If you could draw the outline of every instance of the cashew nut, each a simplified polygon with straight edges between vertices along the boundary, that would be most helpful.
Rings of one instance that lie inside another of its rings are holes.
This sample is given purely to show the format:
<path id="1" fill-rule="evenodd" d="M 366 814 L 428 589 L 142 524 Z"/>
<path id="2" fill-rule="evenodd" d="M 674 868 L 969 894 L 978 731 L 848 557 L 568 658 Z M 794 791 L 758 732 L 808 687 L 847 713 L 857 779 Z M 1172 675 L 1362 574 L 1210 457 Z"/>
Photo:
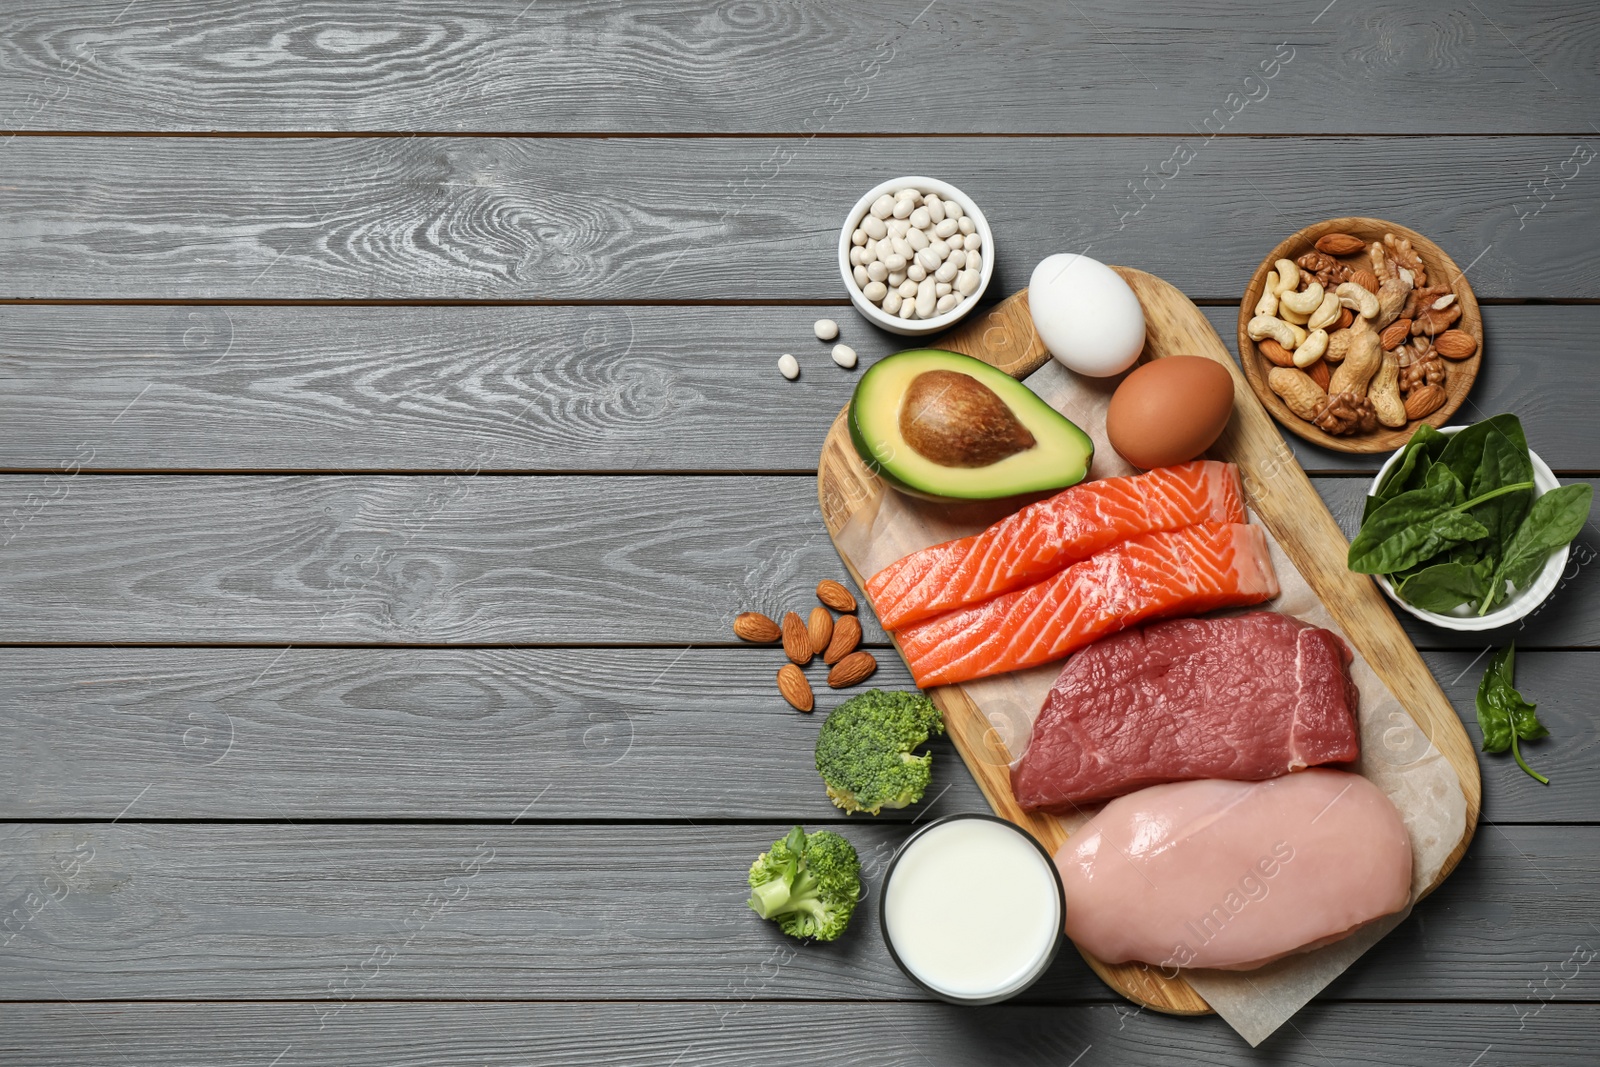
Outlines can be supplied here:
<path id="1" fill-rule="evenodd" d="M 1372 293 L 1354 282 L 1346 282 L 1340 284 L 1335 291 L 1341 305 L 1357 312 L 1362 318 L 1370 320 L 1378 315 L 1380 307 L 1377 295 Z"/>
<path id="2" fill-rule="evenodd" d="M 1329 343 L 1329 336 L 1323 329 L 1317 329 L 1309 334 L 1304 342 L 1294 350 L 1293 359 L 1295 366 L 1304 368 L 1315 362 L 1324 355 Z"/>
<path id="3" fill-rule="evenodd" d="M 1280 298 L 1280 304 L 1277 317 L 1281 318 L 1284 321 L 1296 325 L 1304 326 L 1308 320 L 1309 315 L 1302 313 L 1298 313 L 1288 308 Z"/>
<path id="4" fill-rule="evenodd" d="M 1287 323 L 1294 336 L 1295 344 L 1296 349 L 1307 340 L 1308 334 L 1306 330 L 1300 325 L 1291 323 Z"/>
<path id="5" fill-rule="evenodd" d="M 1264 289 L 1255 309 L 1255 316 L 1275 316 L 1278 311 L 1278 304 L 1277 289 L 1279 282 L 1279 274 L 1275 271 L 1270 271 L 1267 277 Z"/>
<path id="6" fill-rule="evenodd" d="M 1275 262 L 1274 266 L 1279 277 L 1279 281 L 1274 292 L 1281 298 L 1285 292 L 1292 292 L 1298 289 L 1300 278 L 1300 268 L 1290 259 L 1280 259 Z"/>
<path id="7" fill-rule="evenodd" d="M 1293 326 L 1281 320 L 1270 316 L 1257 315 L 1247 323 L 1246 334 L 1256 342 L 1270 337 L 1287 350 L 1294 350 L 1302 339 L 1296 337 Z"/>
<path id="8" fill-rule="evenodd" d="M 1339 319 L 1342 308 L 1336 292 L 1326 292 L 1317 308 L 1309 317 L 1307 324 L 1308 328 L 1314 331 L 1325 328 L 1335 323 Z"/>
<path id="9" fill-rule="evenodd" d="M 1286 308 L 1301 316 L 1308 316 L 1321 305 L 1324 295 L 1324 288 L 1320 282 L 1314 281 L 1302 292 L 1287 292 L 1280 294 L 1280 310 Z"/>

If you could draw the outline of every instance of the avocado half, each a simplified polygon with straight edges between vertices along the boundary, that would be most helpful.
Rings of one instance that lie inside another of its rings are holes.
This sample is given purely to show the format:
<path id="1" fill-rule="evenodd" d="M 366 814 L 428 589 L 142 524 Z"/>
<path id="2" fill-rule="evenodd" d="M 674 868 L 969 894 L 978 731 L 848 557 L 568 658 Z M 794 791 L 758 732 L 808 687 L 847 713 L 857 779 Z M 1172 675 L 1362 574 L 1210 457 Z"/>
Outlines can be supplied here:
<path id="1" fill-rule="evenodd" d="M 847 419 L 853 444 L 867 467 L 902 492 L 934 500 L 992 499 L 1065 488 L 1085 479 L 1094 453 L 1090 437 L 1017 380 L 978 359 L 944 350 L 916 348 L 885 357 L 864 373 L 854 392 Z"/>

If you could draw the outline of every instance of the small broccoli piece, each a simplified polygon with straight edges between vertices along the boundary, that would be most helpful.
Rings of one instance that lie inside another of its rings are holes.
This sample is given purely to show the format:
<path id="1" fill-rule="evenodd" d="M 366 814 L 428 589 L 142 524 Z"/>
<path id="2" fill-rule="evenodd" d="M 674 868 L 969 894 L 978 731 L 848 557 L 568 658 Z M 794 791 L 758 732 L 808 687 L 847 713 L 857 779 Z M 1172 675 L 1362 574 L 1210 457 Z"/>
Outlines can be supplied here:
<path id="1" fill-rule="evenodd" d="M 776 921 L 784 933 L 794 937 L 830 941 L 836 939 L 847 926 L 861 892 L 860 867 L 856 851 L 846 839 L 827 830 L 808 834 L 798 825 L 786 837 L 775 842 L 770 850 L 756 859 L 748 873 L 752 893 L 748 904 L 762 918 Z"/>
<path id="2" fill-rule="evenodd" d="M 831 713 L 820 730 L 816 746 L 816 765 L 833 803 L 844 811 L 877 814 L 884 808 L 903 808 L 920 800 L 930 781 L 932 753 L 915 755 L 913 751 L 931 737 L 945 733 L 941 713 L 925 695 L 915 692 L 889 692 L 873 689 L 849 699 Z"/>

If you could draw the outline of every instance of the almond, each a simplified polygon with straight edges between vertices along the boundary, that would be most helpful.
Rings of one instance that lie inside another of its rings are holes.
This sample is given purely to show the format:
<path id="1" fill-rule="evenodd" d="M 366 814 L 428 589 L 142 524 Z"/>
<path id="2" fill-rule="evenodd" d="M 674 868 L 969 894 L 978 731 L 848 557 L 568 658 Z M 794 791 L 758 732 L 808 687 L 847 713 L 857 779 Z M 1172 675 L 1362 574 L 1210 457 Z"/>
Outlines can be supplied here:
<path id="1" fill-rule="evenodd" d="M 1264 357 L 1277 366 L 1288 367 L 1293 365 L 1293 356 L 1276 341 L 1269 337 L 1257 342 L 1258 349 Z"/>
<path id="2" fill-rule="evenodd" d="M 1447 398 L 1445 390 L 1437 384 L 1425 384 L 1414 389 L 1405 397 L 1404 406 L 1408 420 L 1420 419 L 1441 407 Z"/>
<path id="3" fill-rule="evenodd" d="M 857 684 L 875 672 L 878 664 L 870 652 L 858 651 L 846 656 L 833 666 L 828 675 L 827 681 L 829 686 L 836 689 L 849 687 Z"/>
<path id="4" fill-rule="evenodd" d="M 1365 249 L 1365 243 L 1359 238 L 1352 235 L 1340 232 L 1333 232 L 1324 235 L 1316 241 L 1315 246 L 1317 250 L 1325 254 L 1335 256 L 1346 256 L 1358 253 Z"/>
<path id="5" fill-rule="evenodd" d="M 1379 280 L 1375 272 L 1365 269 L 1359 269 L 1351 273 L 1351 280 L 1362 287 L 1375 294 L 1379 291 L 1380 284 Z"/>
<path id="6" fill-rule="evenodd" d="M 1355 320 L 1354 312 L 1351 309 L 1342 307 L 1339 316 L 1330 333 L 1340 330 L 1347 329 L 1352 326 Z"/>
<path id="7" fill-rule="evenodd" d="M 781 634 L 785 653 L 792 662 L 801 666 L 808 664 L 813 657 L 809 632 L 805 623 L 797 613 L 791 611 L 786 614 L 783 621 Z"/>
<path id="8" fill-rule="evenodd" d="M 1380 348 L 1384 351 L 1391 351 L 1403 344 L 1409 339 L 1412 320 L 1408 318 L 1400 318 L 1384 328 L 1379 338 Z"/>
<path id="9" fill-rule="evenodd" d="M 814 709 L 814 697 L 810 686 L 801 668 L 790 662 L 779 669 L 776 678 L 778 690 L 786 701 L 798 711 L 809 712 Z"/>
<path id="10" fill-rule="evenodd" d="M 762 613 L 756 612 L 743 612 L 736 616 L 732 627 L 734 634 L 742 640 L 754 643 L 767 644 L 777 641 L 781 636 L 781 630 L 777 623 Z"/>
<path id="11" fill-rule="evenodd" d="M 826 606 L 842 613 L 854 612 L 857 607 L 854 597 L 844 585 L 831 579 L 824 579 L 816 586 L 816 597 Z"/>
<path id="12" fill-rule="evenodd" d="M 831 666 L 855 650 L 862 637 L 862 629 L 857 619 L 850 615 L 843 615 L 835 622 L 832 638 L 823 654 L 824 663 Z"/>
<path id="13" fill-rule="evenodd" d="M 1320 358 L 1302 370 L 1326 392 L 1331 379 L 1331 370 L 1326 358 Z"/>
<path id="14" fill-rule="evenodd" d="M 812 610 L 807 621 L 807 628 L 812 655 L 821 655 L 830 643 L 834 628 L 833 617 L 826 607 L 818 606 Z"/>
<path id="15" fill-rule="evenodd" d="M 1434 350 L 1444 357 L 1454 360 L 1470 358 L 1478 349 L 1478 341 L 1470 334 L 1457 328 L 1441 332 L 1433 341 Z"/>

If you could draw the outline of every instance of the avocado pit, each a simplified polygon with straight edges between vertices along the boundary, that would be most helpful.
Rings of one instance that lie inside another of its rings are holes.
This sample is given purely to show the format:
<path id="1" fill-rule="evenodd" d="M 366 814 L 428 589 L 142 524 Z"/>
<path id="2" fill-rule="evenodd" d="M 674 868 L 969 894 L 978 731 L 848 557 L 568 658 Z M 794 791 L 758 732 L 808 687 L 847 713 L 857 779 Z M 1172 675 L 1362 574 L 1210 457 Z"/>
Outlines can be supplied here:
<path id="1" fill-rule="evenodd" d="M 942 467 L 983 468 L 1035 447 L 1037 440 L 995 392 L 968 374 L 936 368 L 919 374 L 908 384 L 899 416 L 899 426 L 903 440 L 918 454 Z"/>

